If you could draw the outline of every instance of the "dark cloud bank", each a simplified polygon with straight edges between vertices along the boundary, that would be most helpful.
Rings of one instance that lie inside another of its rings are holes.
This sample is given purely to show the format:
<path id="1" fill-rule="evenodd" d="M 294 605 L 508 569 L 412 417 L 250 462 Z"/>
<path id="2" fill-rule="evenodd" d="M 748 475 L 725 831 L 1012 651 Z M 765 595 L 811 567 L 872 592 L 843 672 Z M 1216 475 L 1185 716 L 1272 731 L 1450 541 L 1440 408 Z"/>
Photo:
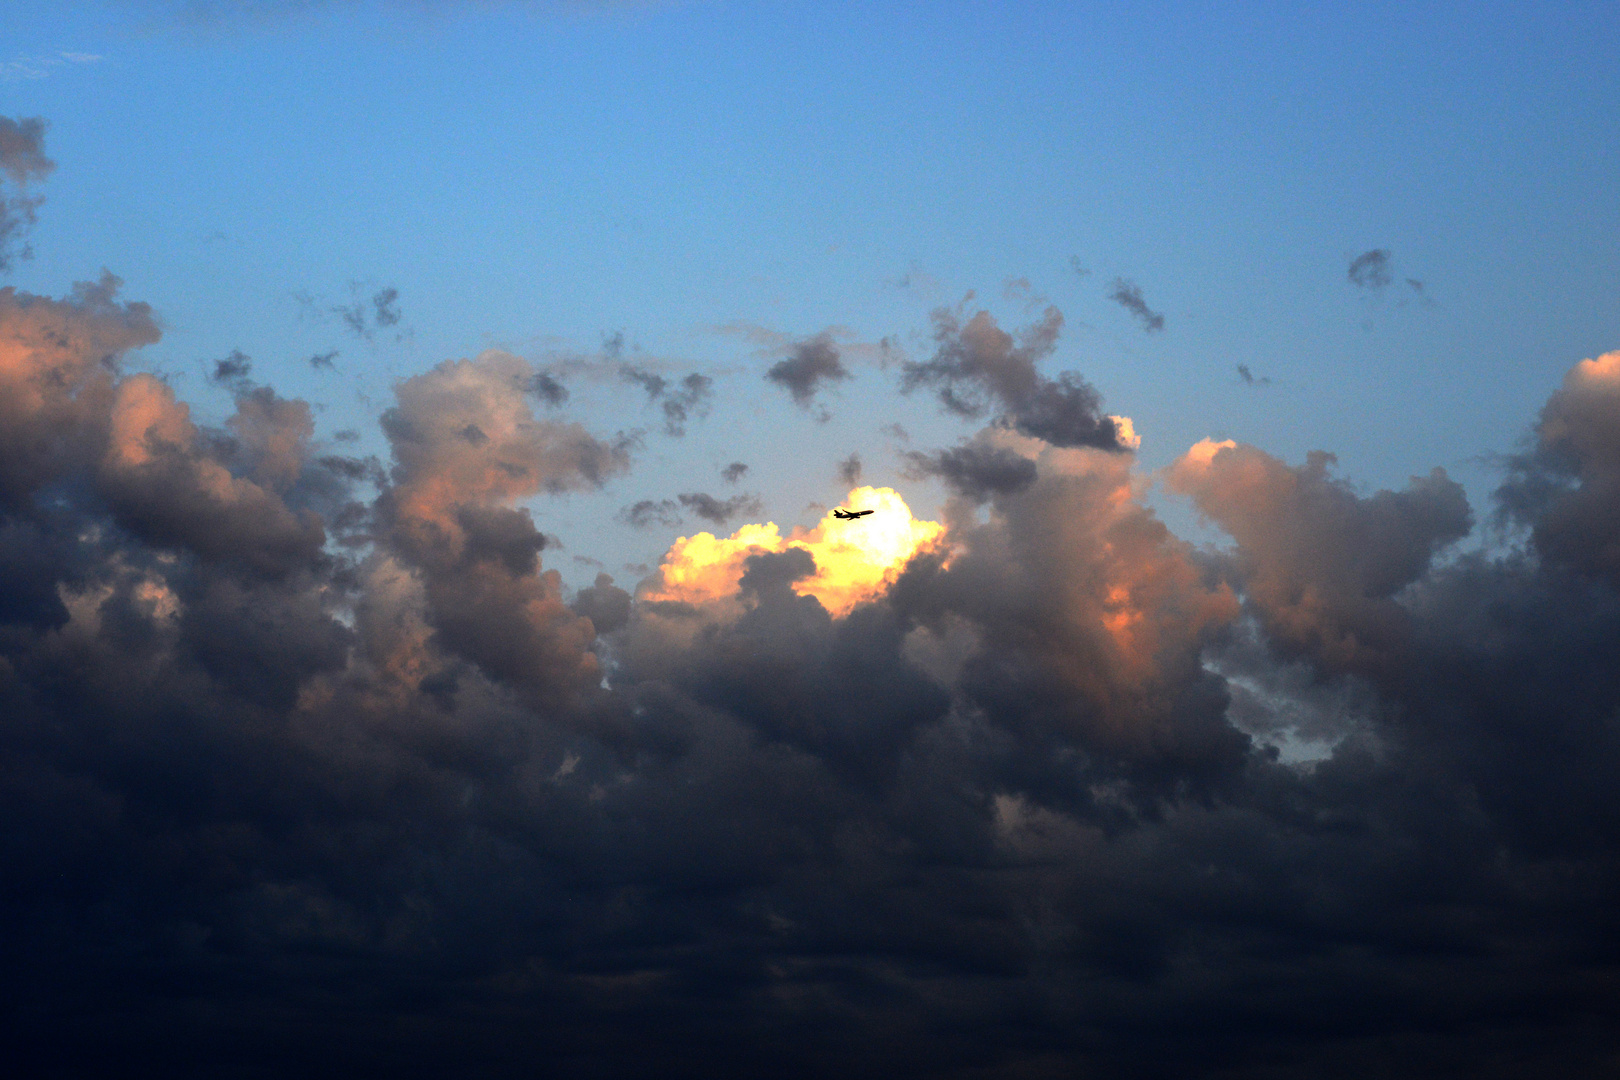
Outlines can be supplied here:
<path id="1" fill-rule="evenodd" d="M 1236 541 L 1223 555 L 1194 551 L 1131 495 L 1132 470 L 1086 384 L 1032 375 L 1060 315 L 1015 340 L 984 319 L 940 322 L 938 355 L 905 375 L 960 412 L 1004 408 L 1004 420 L 925 463 L 963 494 L 947 505 L 950 550 L 918 556 L 886 595 L 837 620 L 791 585 L 816 569 L 806 551 L 754 556 L 728 605 L 641 604 L 609 577 L 566 597 L 524 498 L 599 486 L 628 466 L 623 444 L 533 412 L 533 368 L 504 353 L 444 364 L 402 383 L 382 422 L 392 461 L 346 458 L 315 441 L 310 405 L 243 382 L 223 427 L 200 426 L 161 380 L 121 368 L 124 355 L 159 338 L 153 314 L 106 277 L 57 300 L 0 289 L 0 896 L 5 1045 L 12 1067 L 34 1076 L 1603 1077 L 1620 1064 L 1620 594 L 1620 354 L 1578 366 L 1550 400 L 1496 500 L 1500 523 L 1523 534 L 1523 549 L 1494 559 L 1451 551 L 1474 523 L 1461 489 L 1438 470 L 1399 490 L 1358 496 L 1321 453 L 1292 466 L 1252 447 L 1201 444 L 1167 478 Z M 1338 744 L 1312 767 L 1278 759 L 1291 738 Z"/>

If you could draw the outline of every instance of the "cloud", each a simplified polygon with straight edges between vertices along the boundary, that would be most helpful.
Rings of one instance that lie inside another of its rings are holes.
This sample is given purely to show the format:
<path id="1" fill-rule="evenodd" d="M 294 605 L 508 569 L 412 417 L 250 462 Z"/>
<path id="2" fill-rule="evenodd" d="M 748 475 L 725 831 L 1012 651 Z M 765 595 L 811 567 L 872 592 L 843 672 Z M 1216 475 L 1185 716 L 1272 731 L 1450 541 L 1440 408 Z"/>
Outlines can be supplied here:
<path id="1" fill-rule="evenodd" d="M 569 391 L 549 373 L 539 372 L 532 379 L 529 389 L 546 405 L 555 407 L 564 404 L 568 399 Z"/>
<path id="2" fill-rule="evenodd" d="M 1320 450 L 1308 454 L 1304 466 L 1290 467 L 1253 447 L 1204 440 L 1176 462 L 1166 476 L 1171 489 L 1190 495 L 1197 507 L 1236 540 L 1235 564 L 1252 611 L 1259 617 L 1275 649 L 1285 657 L 1304 656 L 1327 671 L 1371 675 L 1394 669 L 1408 645 L 1409 622 L 1395 595 L 1428 573 L 1435 556 L 1470 532 L 1473 517 L 1461 487 L 1437 467 L 1427 477 L 1414 477 L 1405 492 L 1382 491 L 1364 499 L 1328 473 L 1336 458 Z"/>
<path id="3" fill-rule="evenodd" d="M 1268 377 L 1255 377 L 1247 365 L 1237 364 L 1236 369 L 1237 373 L 1244 384 L 1251 386 L 1265 386 L 1270 385 L 1272 380 Z"/>
<path id="4" fill-rule="evenodd" d="M 922 387 L 934 388 L 943 407 L 962 417 L 982 417 L 995 403 L 1003 406 L 1002 422 L 1022 432 L 1060 446 L 1088 446 L 1111 449 L 1123 449 L 1115 420 L 1099 413 L 1100 395 L 1074 372 L 1063 372 L 1055 381 L 1038 374 L 1035 364 L 1053 352 L 1064 321 L 1057 307 L 1048 307 L 1040 321 L 1024 329 L 1016 339 L 998 326 L 989 312 L 979 311 L 965 325 L 948 309 L 937 309 L 933 314 L 937 350 L 928 362 L 902 364 L 902 392 L 911 392 Z"/>
<path id="5" fill-rule="evenodd" d="M 1107 297 L 1119 304 L 1139 320 L 1145 332 L 1155 332 L 1163 330 L 1165 320 L 1162 314 L 1154 311 L 1146 304 L 1140 287 L 1134 282 L 1124 278 L 1116 278 Z"/>
<path id="6" fill-rule="evenodd" d="M 9 271 L 13 257 L 30 258 L 32 251 L 25 243 L 14 256 L 13 249 L 37 220 L 37 209 L 43 198 L 24 194 L 29 184 L 44 179 L 56 166 L 44 155 L 43 144 L 46 121 L 37 117 L 14 120 L 0 116 L 0 173 L 18 192 L 12 195 L 0 185 L 0 272 Z"/>
<path id="7" fill-rule="evenodd" d="M 0 117 L 0 173 L 4 173 L 12 183 L 18 186 L 45 179 L 54 169 L 56 164 L 44 155 L 43 141 L 46 124 L 42 117 L 15 119 Z"/>
<path id="8" fill-rule="evenodd" d="M 842 362 L 839 350 L 828 333 L 823 333 L 793 345 L 789 357 L 773 365 L 763 377 L 788 390 L 796 404 L 801 408 L 809 408 L 817 392 L 828 384 L 849 379 L 851 374 Z"/>
<path id="9" fill-rule="evenodd" d="M 743 462 L 738 461 L 728 464 L 721 472 L 722 478 L 728 483 L 737 483 L 749 472 L 749 466 Z"/>
<path id="10" fill-rule="evenodd" d="M 1620 425 L 1620 352 L 1611 352 L 1575 365 L 1541 411 L 1532 449 L 1509 460 L 1509 476 L 1498 493 L 1503 519 L 1531 527 L 1533 548 L 1547 563 L 1602 577 L 1620 586 Z"/>
<path id="11" fill-rule="evenodd" d="M 370 341 L 378 330 L 398 325 L 402 318 L 398 305 L 398 290 L 390 286 L 377 291 L 368 301 L 358 300 L 348 305 L 333 306 L 330 311 L 339 316 L 347 328 L 358 337 Z M 358 285 L 352 287 L 358 290 Z"/>
<path id="12" fill-rule="evenodd" d="M 642 500 L 622 510 L 620 514 L 621 520 L 639 529 L 656 524 L 669 528 L 678 527 L 682 522 L 681 510 L 685 509 L 717 526 L 723 526 L 742 514 L 758 514 L 762 508 L 759 499 L 742 494 L 723 501 L 705 493 L 681 493 L 673 500 Z"/>
<path id="13" fill-rule="evenodd" d="M 42 79 L 47 77 L 56 69 L 66 64 L 89 64 L 99 62 L 104 57 L 89 53 L 66 51 L 50 55 L 21 56 L 0 62 L 0 83 Z"/>
<path id="14" fill-rule="evenodd" d="M 682 521 L 679 511 L 679 504 L 672 499 L 661 500 L 641 500 L 622 509 L 619 516 L 626 523 L 637 528 L 644 528 L 656 524 L 671 528 L 679 526 Z"/>
<path id="15" fill-rule="evenodd" d="M 944 320 L 915 384 L 989 423 L 962 443 L 908 459 L 952 492 L 932 520 L 883 487 L 848 492 L 871 516 L 786 530 L 696 491 L 666 502 L 674 514 L 729 513 L 728 534 L 681 537 L 634 589 L 605 574 L 571 595 L 548 566 L 550 495 L 595 491 L 629 469 L 626 443 L 538 407 L 534 365 L 499 351 L 441 364 L 396 384 L 385 464 L 327 453 L 314 437 L 316 406 L 243 381 L 218 428 L 126 356 L 159 340 L 158 319 L 107 275 L 56 299 L 0 288 L 0 792 L 8 1054 L 25 1073 L 282 1072 L 658 1075 L 1414 1075 L 1604 1075 L 1614 1056 L 1614 870 L 1620 837 L 1619 637 L 1620 353 L 1580 362 L 1551 394 L 1504 479 L 1495 513 L 1524 543 L 1458 553 L 1475 512 L 1443 471 L 1364 494 L 1320 451 L 1294 464 L 1238 442 L 1200 442 L 1162 475 L 1231 540 L 1200 549 L 1177 537 L 1144 500 L 1147 479 L 1118 443 L 1060 445 L 1031 431 L 1060 317 L 1008 336 L 986 316 Z"/>
<path id="16" fill-rule="evenodd" d="M 334 349 L 327 352 L 314 354 L 308 358 L 308 364 L 313 369 L 319 370 L 323 369 L 332 370 L 335 366 L 334 361 L 339 354 L 338 350 Z"/>
<path id="17" fill-rule="evenodd" d="M 1391 252 L 1387 249 L 1372 249 L 1354 258 L 1349 264 L 1347 271 L 1347 278 L 1350 283 L 1360 289 L 1377 292 L 1388 286 L 1393 280 Z"/>
<path id="18" fill-rule="evenodd" d="M 858 487 L 863 471 L 863 466 L 858 453 L 851 453 L 849 457 L 838 463 L 837 474 L 840 481 L 845 487 Z"/>
<path id="19" fill-rule="evenodd" d="M 958 493 L 976 502 L 983 502 L 995 495 L 1011 495 L 1031 486 L 1037 478 L 1037 468 L 1034 460 L 1009 447 L 994 445 L 993 441 L 978 441 L 930 454 L 912 451 L 905 455 L 913 478 L 937 476 Z"/>
<path id="20" fill-rule="evenodd" d="M 212 382 L 229 385 L 239 385 L 247 382 L 252 370 L 251 358 L 239 350 L 233 350 L 227 357 L 213 362 L 213 369 L 208 376 Z"/>
<path id="21" fill-rule="evenodd" d="M 740 515 L 761 513 L 761 504 L 757 498 L 744 495 L 734 496 L 725 500 L 719 500 L 705 493 L 684 493 L 677 496 L 681 505 L 690 510 L 699 517 L 716 525 L 724 526 Z"/>
<path id="22" fill-rule="evenodd" d="M 664 414 L 666 434 L 677 437 L 684 435 L 689 418 L 706 416 L 709 410 L 713 391 L 713 379 L 698 373 L 691 373 L 672 386 L 662 375 L 624 363 L 619 369 L 620 377 L 626 381 L 641 386 L 647 393 L 649 402 L 656 401 L 660 403 Z M 622 335 L 616 335 L 609 350 L 609 356 L 617 356 L 622 347 Z"/>

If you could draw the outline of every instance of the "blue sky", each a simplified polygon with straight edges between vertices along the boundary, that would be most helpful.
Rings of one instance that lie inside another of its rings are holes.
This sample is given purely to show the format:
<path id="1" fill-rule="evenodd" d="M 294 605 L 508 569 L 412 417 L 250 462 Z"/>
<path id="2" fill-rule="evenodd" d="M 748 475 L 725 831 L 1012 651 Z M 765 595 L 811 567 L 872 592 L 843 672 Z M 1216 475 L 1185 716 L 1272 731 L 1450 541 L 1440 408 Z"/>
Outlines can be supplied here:
<path id="1" fill-rule="evenodd" d="M 715 469 L 737 459 L 777 521 L 808 520 L 807 504 L 838 498 L 833 464 L 856 451 L 871 482 L 898 483 L 923 513 L 940 493 L 902 479 L 886 424 L 901 423 L 919 449 L 944 445 L 970 430 L 923 395 L 898 396 L 895 371 L 848 354 L 858 377 L 824 396 L 826 423 L 759 377 L 777 359 L 722 327 L 754 326 L 796 340 L 838 326 L 851 344 L 889 339 L 914 361 L 930 355 L 929 312 L 970 292 L 1008 328 L 1035 321 L 1046 299 L 1067 319 L 1048 371 L 1077 370 L 1142 434 L 1141 466 L 1158 469 L 1204 435 L 1253 442 L 1290 461 L 1323 447 L 1360 486 L 1396 486 L 1438 464 L 1463 481 L 1477 510 L 1497 479 L 1483 455 L 1511 451 L 1563 370 L 1620 343 L 1620 84 L 1611 56 L 1620 17 L 1612 5 L 1205 5 L 693 3 L 640 5 L 446 4 L 4 4 L 4 113 L 47 118 L 52 159 L 30 261 L 18 263 L 10 283 L 49 296 L 108 267 L 161 315 L 166 336 L 135 362 L 166 375 L 204 417 L 226 415 L 229 397 L 204 379 L 212 361 L 239 350 L 252 357 L 254 378 L 321 405 L 321 432 L 356 429 L 371 452 L 386 453 L 374 422 L 397 379 L 496 346 L 539 361 L 597 351 L 616 332 L 639 365 L 716 378 L 713 411 L 676 440 L 624 385 L 576 386 L 567 411 L 598 432 L 648 428 L 633 471 L 600 493 L 547 503 L 543 527 L 575 551 L 602 550 L 613 565 L 653 560 L 669 540 L 615 522 L 623 504 L 720 486 Z M 360 339 L 330 310 L 397 288 L 399 325 Z M 1366 291 L 1346 279 L 1350 260 L 1375 248 L 1391 253 L 1391 285 Z M 1108 295 L 1116 277 L 1134 281 L 1165 327 L 1150 333 Z M 1161 496 L 1155 503 L 1182 530 L 1194 530 L 1191 515 Z M 335 350 L 332 370 L 311 370 L 306 358 Z"/>

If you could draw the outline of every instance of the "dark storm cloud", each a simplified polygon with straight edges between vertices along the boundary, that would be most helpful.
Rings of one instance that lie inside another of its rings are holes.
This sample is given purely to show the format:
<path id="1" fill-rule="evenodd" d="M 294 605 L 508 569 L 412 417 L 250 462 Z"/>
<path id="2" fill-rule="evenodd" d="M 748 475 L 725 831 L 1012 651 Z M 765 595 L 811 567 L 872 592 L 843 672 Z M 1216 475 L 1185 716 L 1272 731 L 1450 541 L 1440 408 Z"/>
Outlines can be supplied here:
<path id="1" fill-rule="evenodd" d="M 803 341 L 792 347 L 790 355 L 772 366 L 763 377 L 788 390 L 796 404 L 802 408 L 809 408 L 817 392 L 829 383 L 846 380 L 852 376 L 842 361 L 839 350 L 829 334 L 823 333 Z"/>
<path id="2" fill-rule="evenodd" d="M 0 174 L 19 192 L 12 194 L 0 184 L 0 273 L 10 270 L 14 247 L 37 220 L 37 209 L 43 199 L 23 193 L 30 183 L 44 179 L 56 166 L 45 156 L 43 148 L 45 121 L 38 117 L 16 119 L 0 116 Z M 31 249 L 25 245 L 16 253 L 25 259 L 31 257 Z"/>
<path id="3" fill-rule="evenodd" d="M 911 460 L 950 485 L 945 534 L 870 599 L 837 618 L 800 587 L 835 568 L 837 548 L 739 551 L 736 575 L 656 602 L 601 575 L 570 598 L 548 562 L 548 494 L 596 490 L 630 465 L 624 443 L 536 413 L 533 365 L 496 351 L 404 379 L 383 421 L 391 467 L 316 452 L 311 405 L 244 385 L 222 427 L 206 427 L 160 379 L 124 371 L 123 355 L 158 339 L 156 320 L 106 277 L 57 300 L 0 289 L 0 927 L 7 1062 L 28 1075 L 250 1075 L 711 1076 L 1605 1076 L 1614 1062 L 1620 830 L 1620 607 L 1616 563 L 1620 359 L 1580 364 L 1551 399 L 1500 492 L 1501 514 L 1529 538 L 1523 552 L 1452 554 L 1472 515 L 1459 487 L 1438 470 L 1398 490 L 1360 494 L 1318 453 L 1292 465 L 1246 445 L 1200 444 L 1166 474 L 1234 543 L 1213 553 L 1177 539 L 1140 499 L 1142 477 L 1112 443 L 1035 441 L 1047 386 L 1033 365 L 1050 352 L 1061 320 L 1050 316 L 1015 340 L 986 317 L 937 324 L 939 353 L 906 373 L 960 412 L 1005 416 L 958 447 Z M 1277 760 L 1288 738 L 1340 741 L 1309 768 Z M 732 503 L 693 493 L 652 506 L 697 515 Z"/>
<path id="4" fill-rule="evenodd" d="M 902 367 L 902 391 L 908 393 L 922 387 L 934 388 L 943 407 L 962 417 L 983 417 L 995 403 L 1005 410 L 1000 420 L 1007 425 L 1058 446 L 1124 449 L 1116 422 L 1099 412 L 1100 398 L 1094 389 L 1076 374 L 1064 371 L 1055 381 L 1040 374 L 1034 365 L 1054 352 L 1064 319 L 1056 307 L 1048 307 L 1041 321 L 1025 328 L 1017 338 L 1001 329 L 990 314 L 981 310 L 963 325 L 954 313 L 942 308 L 933 313 L 937 352 L 928 362 L 906 362 Z"/>
<path id="5" fill-rule="evenodd" d="M 1154 311 L 1145 302 L 1141 288 L 1135 282 L 1122 278 L 1116 278 L 1107 297 L 1119 304 L 1139 320 L 1145 332 L 1154 332 L 1163 330 L 1165 320 L 1162 314 Z"/>
<path id="6" fill-rule="evenodd" d="M 1366 290 L 1379 291 L 1388 286 L 1393 280 L 1391 251 L 1384 249 L 1374 249 L 1357 256 L 1349 263 L 1347 271 L 1347 280 L 1356 287 Z"/>

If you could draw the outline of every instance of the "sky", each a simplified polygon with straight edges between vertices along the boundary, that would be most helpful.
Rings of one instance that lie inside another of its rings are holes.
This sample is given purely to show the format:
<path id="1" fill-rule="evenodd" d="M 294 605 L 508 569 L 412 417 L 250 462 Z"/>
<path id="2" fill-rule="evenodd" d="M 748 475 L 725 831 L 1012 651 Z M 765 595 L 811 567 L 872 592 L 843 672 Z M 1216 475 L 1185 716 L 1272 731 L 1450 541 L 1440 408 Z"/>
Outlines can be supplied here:
<path id="1" fill-rule="evenodd" d="M 7 1040 L 39 1074 L 1048 1077 L 1608 1076 L 1620 1065 L 1616 892 L 1620 879 L 1620 167 L 1620 11 L 1607 4 L 1402 5 L 143 0 L 62 5 L 0 0 L 0 814 Z"/>

